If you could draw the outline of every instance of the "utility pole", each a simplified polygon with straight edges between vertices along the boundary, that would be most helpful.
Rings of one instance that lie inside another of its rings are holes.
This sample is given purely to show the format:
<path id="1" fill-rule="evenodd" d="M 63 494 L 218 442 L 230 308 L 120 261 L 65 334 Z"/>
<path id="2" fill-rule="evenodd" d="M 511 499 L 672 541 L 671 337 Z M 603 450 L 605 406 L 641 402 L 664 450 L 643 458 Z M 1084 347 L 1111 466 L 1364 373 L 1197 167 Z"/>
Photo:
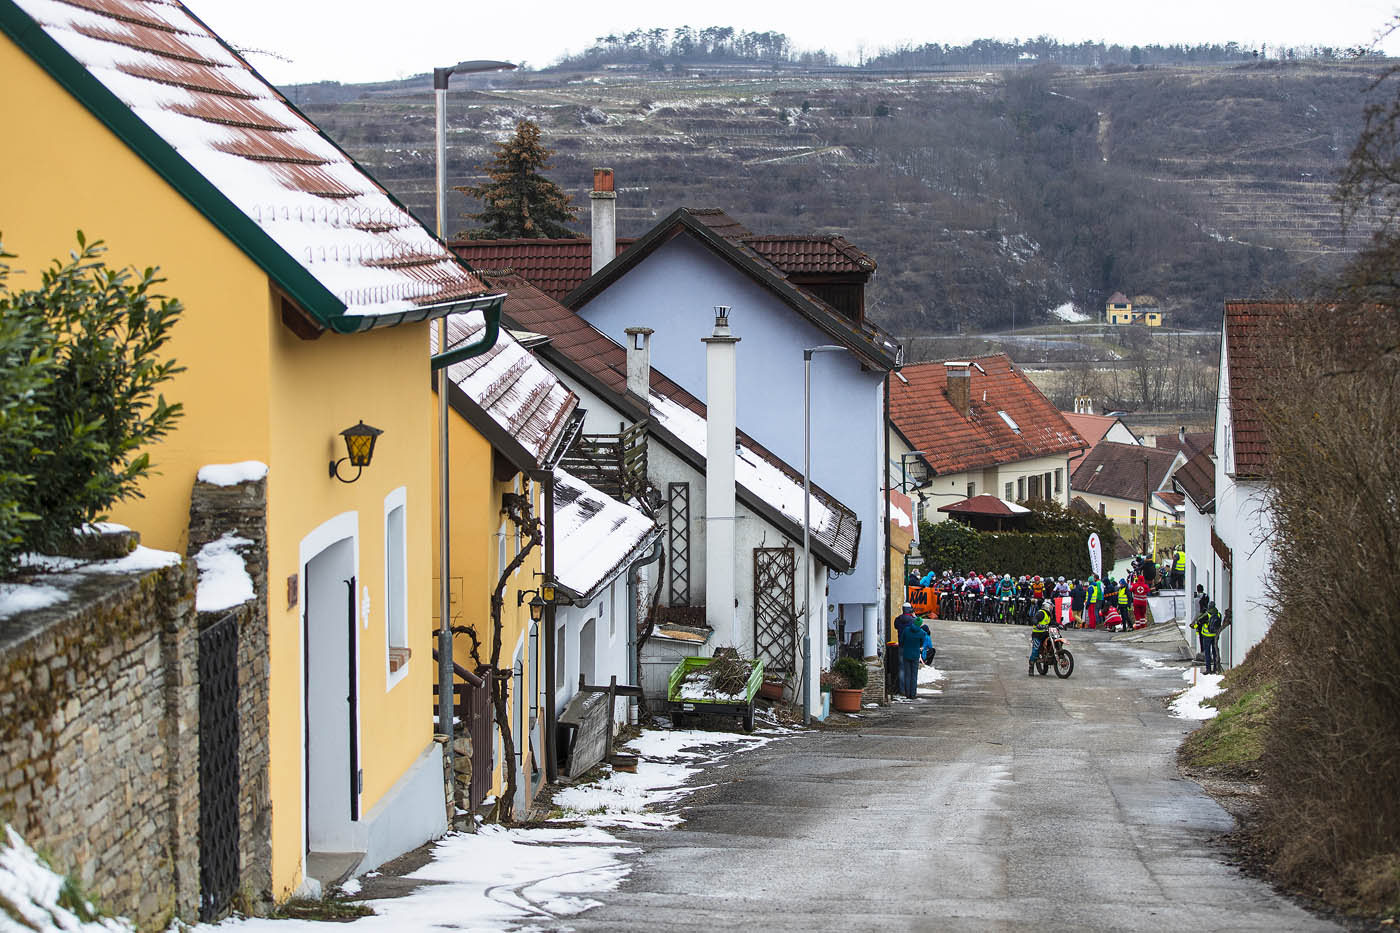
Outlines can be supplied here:
<path id="1" fill-rule="evenodd" d="M 1149 556 L 1149 530 L 1148 526 L 1149 514 L 1149 505 L 1152 492 L 1149 477 L 1149 459 L 1145 454 L 1143 458 L 1144 470 L 1144 491 L 1142 521 L 1142 554 Z"/>

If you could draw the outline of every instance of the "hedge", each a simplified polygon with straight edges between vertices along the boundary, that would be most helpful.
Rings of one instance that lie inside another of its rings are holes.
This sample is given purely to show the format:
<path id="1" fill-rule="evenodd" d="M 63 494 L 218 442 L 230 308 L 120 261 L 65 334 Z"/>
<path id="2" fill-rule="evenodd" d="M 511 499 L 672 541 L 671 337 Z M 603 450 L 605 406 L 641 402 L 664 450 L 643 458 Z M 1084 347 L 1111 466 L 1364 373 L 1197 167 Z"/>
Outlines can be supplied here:
<path id="1" fill-rule="evenodd" d="M 940 573 L 945 569 L 957 572 L 992 571 L 998 574 L 1064 576 L 1068 578 L 1086 578 L 1091 572 L 1087 542 L 1089 533 L 1098 531 L 1104 541 L 1106 562 L 1110 563 L 1114 538 L 1105 534 L 1096 521 L 1071 514 L 1057 504 L 1029 503 L 1034 513 L 1030 525 L 1048 530 L 981 532 L 954 520 L 933 524 L 921 523 L 919 547 L 926 566 Z"/>

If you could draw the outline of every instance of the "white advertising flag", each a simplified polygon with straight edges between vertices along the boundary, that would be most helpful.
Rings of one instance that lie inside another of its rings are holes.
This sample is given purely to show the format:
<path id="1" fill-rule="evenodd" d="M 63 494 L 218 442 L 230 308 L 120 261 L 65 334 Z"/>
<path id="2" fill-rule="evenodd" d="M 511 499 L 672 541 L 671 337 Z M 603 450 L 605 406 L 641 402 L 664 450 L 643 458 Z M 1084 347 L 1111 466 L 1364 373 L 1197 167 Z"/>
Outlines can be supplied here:
<path id="1" fill-rule="evenodd" d="M 1096 575 L 1101 577 L 1103 572 L 1102 545 L 1098 533 L 1091 533 L 1088 539 L 1088 545 L 1092 572 Z"/>

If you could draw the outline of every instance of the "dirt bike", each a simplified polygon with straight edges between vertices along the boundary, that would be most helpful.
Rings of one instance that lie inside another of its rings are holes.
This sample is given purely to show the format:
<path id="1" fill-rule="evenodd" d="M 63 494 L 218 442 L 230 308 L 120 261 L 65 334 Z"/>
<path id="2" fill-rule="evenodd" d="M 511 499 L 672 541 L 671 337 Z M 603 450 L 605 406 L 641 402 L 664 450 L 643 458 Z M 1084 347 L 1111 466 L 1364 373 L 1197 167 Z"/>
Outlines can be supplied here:
<path id="1" fill-rule="evenodd" d="M 1044 676 L 1052 666 L 1056 675 L 1063 679 L 1070 677 L 1074 667 L 1073 655 L 1068 649 L 1059 627 L 1051 624 L 1042 645 L 1036 663 L 1039 673 Z"/>

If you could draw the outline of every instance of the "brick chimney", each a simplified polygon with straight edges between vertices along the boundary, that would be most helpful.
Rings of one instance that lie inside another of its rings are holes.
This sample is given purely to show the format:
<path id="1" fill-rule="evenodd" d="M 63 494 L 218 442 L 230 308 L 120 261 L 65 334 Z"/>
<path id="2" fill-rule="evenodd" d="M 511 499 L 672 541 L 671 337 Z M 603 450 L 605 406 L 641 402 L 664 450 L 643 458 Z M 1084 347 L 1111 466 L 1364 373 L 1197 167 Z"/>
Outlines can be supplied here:
<path id="1" fill-rule="evenodd" d="M 717 306 L 713 335 L 702 340 L 706 347 L 707 434 L 706 441 L 705 557 L 706 621 L 714 633 L 713 645 L 738 647 L 742 643 L 735 603 L 736 528 L 735 503 L 737 376 L 736 346 L 740 338 L 732 336 L 728 321 L 729 307 Z"/>
<path id="2" fill-rule="evenodd" d="M 590 274 L 595 273 L 615 258 L 616 250 L 616 197 L 612 168 L 595 168 L 593 189 L 590 193 L 591 205 L 591 267 Z"/>
<path id="3" fill-rule="evenodd" d="M 626 388 L 627 394 L 639 400 L 645 405 L 649 402 L 650 368 L 649 338 L 655 331 L 646 327 L 629 327 L 624 330 L 627 337 L 626 350 Z"/>
<path id="4" fill-rule="evenodd" d="M 944 362 L 946 373 L 948 398 L 960 415 L 965 418 L 970 414 L 970 363 L 958 361 Z"/>

